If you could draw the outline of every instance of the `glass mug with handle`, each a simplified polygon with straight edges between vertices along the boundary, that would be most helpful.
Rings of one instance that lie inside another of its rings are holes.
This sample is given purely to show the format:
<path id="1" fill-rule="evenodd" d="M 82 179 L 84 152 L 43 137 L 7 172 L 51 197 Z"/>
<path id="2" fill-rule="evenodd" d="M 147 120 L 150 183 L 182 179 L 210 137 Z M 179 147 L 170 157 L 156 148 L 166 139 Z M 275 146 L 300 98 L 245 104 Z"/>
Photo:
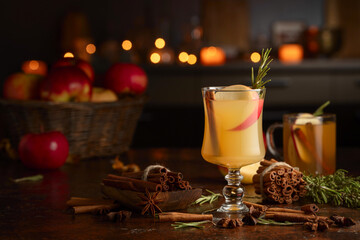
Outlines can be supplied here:
<path id="1" fill-rule="evenodd" d="M 283 114 L 283 123 L 276 123 L 271 125 L 267 130 L 266 135 L 267 145 L 270 153 L 281 160 L 283 160 L 292 166 L 297 167 L 303 172 L 313 174 L 320 174 L 325 175 L 334 173 L 336 169 L 336 116 L 333 114 L 325 114 L 318 116 L 306 113 Z M 274 137 L 274 131 L 278 128 L 283 128 L 283 157 L 280 153 L 275 144 Z"/>

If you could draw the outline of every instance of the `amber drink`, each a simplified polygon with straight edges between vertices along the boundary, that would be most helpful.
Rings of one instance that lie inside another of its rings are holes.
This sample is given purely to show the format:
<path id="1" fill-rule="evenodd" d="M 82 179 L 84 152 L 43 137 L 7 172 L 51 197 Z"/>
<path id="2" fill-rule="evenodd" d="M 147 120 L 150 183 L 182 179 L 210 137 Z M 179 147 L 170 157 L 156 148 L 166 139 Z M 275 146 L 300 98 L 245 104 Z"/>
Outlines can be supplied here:
<path id="1" fill-rule="evenodd" d="M 229 173 L 226 177 L 228 184 L 223 191 L 225 198 L 225 204 L 221 207 L 219 211 L 226 212 L 244 212 L 248 210 L 242 203 L 243 188 L 239 187 L 242 177 L 240 174 L 240 168 L 260 161 L 264 157 L 265 152 L 262 129 L 262 112 L 265 93 L 265 89 L 254 89 L 241 85 L 235 85 L 227 87 L 208 87 L 202 89 L 204 106 L 205 118 L 204 135 L 201 153 L 204 159 L 209 162 L 218 165 L 223 166 L 229 169 Z"/>
<path id="2" fill-rule="evenodd" d="M 313 174 L 323 174 L 325 175 L 334 173 L 336 168 L 336 120 L 335 115 L 328 114 L 316 117 L 298 114 L 291 115 L 284 115 L 283 125 L 284 124 L 283 136 L 284 142 L 284 160 L 291 165 L 299 167 L 301 171 Z"/>

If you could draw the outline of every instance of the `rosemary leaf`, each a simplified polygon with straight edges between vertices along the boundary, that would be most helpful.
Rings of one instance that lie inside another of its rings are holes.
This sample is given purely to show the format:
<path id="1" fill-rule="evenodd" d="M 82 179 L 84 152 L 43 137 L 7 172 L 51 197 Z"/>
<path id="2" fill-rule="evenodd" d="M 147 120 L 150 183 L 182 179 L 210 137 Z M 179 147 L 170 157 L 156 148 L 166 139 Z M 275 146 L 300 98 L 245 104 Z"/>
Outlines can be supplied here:
<path id="1" fill-rule="evenodd" d="M 343 206 L 351 208 L 360 208 L 360 177 L 352 177 L 347 174 L 347 170 L 339 169 L 332 175 L 323 176 L 317 175 L 316 176 L 310 175 L 304 175 L 304 179 L 307 183 L 306 187 L 307 189 L 307 196 L 312 199 L 316 203 L 328 203 L 337 206 Z"/>
<path id="2" fill-rule="evenodd" d="M 37 175 L 36 175 L 20 178 L 12 180 L 17 183 L 27 181 L 33 181 L 31 182 L 41 181 L 43 179 L 43 175 L 39 174 Z"/>
<path id="3" fill-rule="evenodd" d="M 170 225 L 172 226 L 176 229 L 184 228 L 189 227 L 200 228 L 204 228 L 204 226 L 200 226 L 205 223 L 212 222 L 209 220 L 204 220 L 206 221 L 194 222 L 185 222 L 187 223 L 181 222 L 176 222 L 173 224 Z"/>
<path id="4" fill-rule="evenodd" d="M 263 79 L 267 74 L 268 71 L 270 70 L 269 65 L 272 61 L 274 59 L 270 59 L 269 61 L 269 56 L 271 51 L 271 47 L 270 49 L 266 49 L 264 53 L 264 49 L 262 50 L 261 59 L 261 63 L 259 68 L 258 69 L 257 75 L 255 79 L 254 73 L 254 69 L 252 68 L 251 76 L 252 88 L 255 89 L 259 89 L 264 88 L 264 85 L 271 80 L 268 80 L 264 82 Z"/>
<path id="5" fill-rule="evenodd" d="M 330 103 L 330 101 L 328 101 L 326 102 L 317 109 L 313 114 L 315 116 L 319 116 L 323 115 L 323 111 L 325 107 L 327 107 Z"/>
<path id="6" fill-rule="evenodd" d="M 289 226 L 298 224 L 302 224 L 303 223 L 293 222 L 286 221 L 284 222 L 278 222 L 271 219 L 257 218 L 258 222 L 257 222 L 258 224 L 267 225 L 274 225 Z"/>
<path id="7" fill-rule="evenodd" d="M 215 201 L 220 197 L 221 197 L 221 194 L 217 193 L 215 193 L 207 189 L 206 190 L 207 192 L 211 194 L 212 195 L 206 195 L 208 196 L 203 195 L 191 204 L 191 205 L 196 204 L 202 205 L 203 204 L 207 202 L 211 203 L 210 204 Z"/>

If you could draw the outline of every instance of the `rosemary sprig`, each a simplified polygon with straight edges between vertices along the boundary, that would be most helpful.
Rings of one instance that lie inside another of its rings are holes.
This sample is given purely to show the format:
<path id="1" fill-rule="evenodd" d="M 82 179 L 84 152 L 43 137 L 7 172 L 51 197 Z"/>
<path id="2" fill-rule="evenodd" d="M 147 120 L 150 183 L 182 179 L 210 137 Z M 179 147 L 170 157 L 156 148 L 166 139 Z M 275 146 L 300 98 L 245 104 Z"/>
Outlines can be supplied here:
<path id="1" fill-rule="evenodd" d="M 330 101 L 328 101 L 326 102 L 317 109 L 313 114 L 313 116 L 319 116 L 323 115 L 323 111 L 325 107 L 327 107 L 330 103 Z"/>
<path id="2" fill-rule="evenodd" d="M 215 201 L 220 197 L 222 196 L 221 194 L 217 193 L 215 193 L 207 189 L 206 190 L 207 192 L 211 194 L 212 195 L 206 195 L 208 196 L 203 195 L 191 204 L 197 204 L 201 205 L 207 202 L 211 203 L 210 204 Z"/>
<path id="3" fill-rule="evenodd" d="M 304 223 L 292 222 L 287 221 L 283 222 L 278 222 L 274 220 L 270 219 L 265 219 L 261 217 L 257 219 L 257 223 L 259 224 L 266 225 L 274 225 L 289 226 L 298 224 L 302 224 Z"/>
<path id="4" fill-rule="evenodd" d="M 205 227 L 201 225 L 205 223 L 212 222 L 209 220 L 204 220 L 206 221 L 194 222 L 186 222 L 188 223 L 180 222 L 176 222 L 173 224 L 170 225 L 172 226 L 176 229 L 184 228 L 189 227 L 199 228 L 203 228 Z"/>
<path id="5" fill-rule="evenodd" d="M 264 85 L 272 80 L 269 80 L 263 81 L 263 78 L 268 74 L 266 73 L 270 70 L 269 65 L 272 61 L 274 59 L 270 59 L 269 61 L 269 56 L 271 51 L 271 47 L 270 49 L 266 49 L 264 53 L 264 49 L 262 50 L 261 59 L 261 64 L 259 67 L 258 72 L 256 77 L 255 79 L 254 73 L 254 69 L 253 67 L 251 68 L 252 72 L 251 71 L 252 87 L 254 89 L 260 89 L 264 88 Z"/>
<path id="6" fill-rule="evenodd" d="M 43 179 L 43 175 L 39 174 L 37 175 L 36 175 L 20 178 L 12 180 L 17 183 L 27 181 L 33 181 L 31 182 L 41 181 Z"/>
<path id="7" fill-rule="evenodd" d="M 353 177 L 346 175 L 347 171 L 342 169 L 338 169 L 333 175 L 323 176 L 315 175 L 317 176 L 308 175 L 304 175 L 304 179 L 307 183 L 306 187 L 307 189 L 307 196 L 313 199 L 314 203 L 328 203 L 337 206 L 344 206 L 352 208 L 360 208 L 360 177 Z"/>

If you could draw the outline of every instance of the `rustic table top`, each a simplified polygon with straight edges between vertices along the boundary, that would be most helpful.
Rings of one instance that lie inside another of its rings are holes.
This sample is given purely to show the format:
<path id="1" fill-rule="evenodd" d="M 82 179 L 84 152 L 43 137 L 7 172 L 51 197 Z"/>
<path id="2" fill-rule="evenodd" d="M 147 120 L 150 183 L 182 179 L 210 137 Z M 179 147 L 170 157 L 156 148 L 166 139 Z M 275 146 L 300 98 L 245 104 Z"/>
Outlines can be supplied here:
<path id="1" fill-rule="evenodd" d="M 234 229 L 221 229 L 214 227 L 210 222 L 202 229 L 191 228 L 175 230 L 170 223 L 160 223 L 152 218 L 133 213 L 132 217 L 124 223 L 115 223 L 106 221 L 99 216 L 89 214 L 73 215 L 66 211 L 66 201 L 71 197 L 78 197 L 101 198 L 100 182 L 107 174 L 113 172 L 110 159 L 97 159 L 85 160 L 75 164 L 66 164 L 59 170 L 47 172 L 26 169 L 21 163 L 6 161 L 0 158 L 0 239 L 348 239 L 360 239 L 360 210 L 325 205 L 320 205 L 320 215 L 328 216 L 336 214 L 353 218 L 356 222 L 355 226 L 344 228 L 331 228 L 325 232 L 309 232 L 299 225 L 291 226 L 268 226 L 264 225 L 250 226 L 245 226 Z M 126 163 L 133 162 L 143 168 L 151 164 L 158 163 L 164 165 L 173 170 L 182 172 L 184 176 L 193 186 L 220 192 L 226 182 L 215 166 L 202 160 L 199 149 L 160 149 L 144 149 L 132 150 L 121 159 Z M 359 175 L 358 165 L 339 160 L 360 155 L 360 149 L 344 149 L 339 151 L 338 167 L 350 170 L 352 174 Z M 11 180 L 40 173 L 44 175 L 44 180 L 37 182 L 29 182 L 15 183 Z M 247 200 L 257 202 L 261 200 L 254 192 L 253 185 L 246 185 Z M 301 203 L 293 205 L 288 205 L 289 208 L 297 208 Z"/>

